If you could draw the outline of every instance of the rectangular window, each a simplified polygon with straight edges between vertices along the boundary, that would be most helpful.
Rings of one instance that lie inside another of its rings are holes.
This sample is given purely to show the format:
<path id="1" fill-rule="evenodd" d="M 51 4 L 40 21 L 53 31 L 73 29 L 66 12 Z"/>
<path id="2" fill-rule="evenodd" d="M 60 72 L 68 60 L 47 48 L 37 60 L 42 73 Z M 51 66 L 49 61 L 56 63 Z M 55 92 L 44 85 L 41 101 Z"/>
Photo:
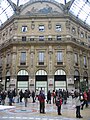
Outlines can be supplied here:
<path id="1" fill-rule="evenodd" d="M 61 25 L 56 25 L 56 31 L 61 31 Z"/>
<path id="2" fill-rule="evenodd" d="M 61 40 L 61 35 L 58 35 L 57 38 L 57 40 Z"/>
<path id="3" fill-rule="evenodd" d="M 27 26 L 22 26 L 22 32 L 27 32 Z"/>
<path id="4" fill-rule="evenodd" d="M 58 51 L 57 54 L 57 64 L 63 64 L 63 56 L 62 51 Z"/>
<path id="5" fill-rule="evenodd" d="M 39 65 L 44 65 L 44 52 L 39 52 Z"/>
<path id="6" fill-rule="evenodd" d="M 75 64 L 78 65 L 78 54 L 76 53 L 74 54 L 75 60 Z"/>
<path id="7" fill-rule="evenodd" d="M 30 41 L 34 41 L 34 38 L 36 37 L 32 36 L 30 37 Z"/>
<path id="8" fill-rule="evenodd" d="M 26 41 L 26 36 L 22 36 L 22 41 Z"/>
<path id="9" fill-rule="evenodd" d="M 0 57 L 0 67 L 2 67 L 2 57 Z"/>
<path id="10" fill-rule="evenodd" d="M 39 30 L 40 32 L 44 32 L 45 30 L 45 26 L 43 25 L 39 25 Z"/>
<path id="11" fill-rule="evenodd" d="M 87 60 L 85 55 L 84 57 L 84 65 L 86 68 L 87 64 Z"/>
<path id="12" fill-rule="evenodd" d="M 20 65 L 26 65 L 26 52 L 21 52 Z"/>
<path id="13" fill-rule="evenodd" d="M 51 41 L 52 41 L 52 36 L 48 36 L 48 40 Z"/>
<path id="14" fill-rule="evenodd" d="M 9 54 L 7 54 L 6 58 L 7 64 L 6 62 L 7 66 L 10 64 L 11 60 L 11 55 Z"/>
<path id="15" fill-rule="evenodd" d="M 80 35 L 82 39 L 83 37 L 84 39 L 84 33 L 82 31 Z"/>
<path id="16" fill-rule="evenodd" d="M 39 36 L 39 41 L 44 41 L 44 36 Z"/>

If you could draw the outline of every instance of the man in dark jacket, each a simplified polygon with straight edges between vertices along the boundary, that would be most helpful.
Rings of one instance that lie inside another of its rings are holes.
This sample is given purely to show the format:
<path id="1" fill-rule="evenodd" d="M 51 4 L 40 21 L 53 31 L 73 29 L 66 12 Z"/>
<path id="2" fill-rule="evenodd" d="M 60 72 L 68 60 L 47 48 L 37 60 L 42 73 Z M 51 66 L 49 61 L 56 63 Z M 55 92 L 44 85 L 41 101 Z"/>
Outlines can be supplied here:
<path id="1" fill-rule="evenodd" d="M 10 91 L 8 91 L 9 104 L 10 105 L 12 106 L 13 100 L 13 93 L 11 89 Z"/>
<path id="2" fill-rule="evenodd" d="M 24 95 L 25 107 L 27 107 L 28 97 L 28 92 L 29 91 L 25 90 Z"/>

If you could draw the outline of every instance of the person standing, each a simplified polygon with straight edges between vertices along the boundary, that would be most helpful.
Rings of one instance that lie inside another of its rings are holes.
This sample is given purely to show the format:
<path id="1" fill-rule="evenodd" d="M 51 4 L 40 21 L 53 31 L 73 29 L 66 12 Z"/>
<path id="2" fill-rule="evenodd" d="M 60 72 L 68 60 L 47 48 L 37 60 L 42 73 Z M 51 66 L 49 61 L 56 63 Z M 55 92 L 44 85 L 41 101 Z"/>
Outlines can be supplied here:
<path id="1" fill-rule="evenodd" d="M 56 102 L 56 93 L 54 89 L 52 93 L 53 99 L 53 104 L 57 103 Z"/>
<path id="2" fill-rule="evenodd" d="M 36 92 L 32 91 L 32 95 L 33 103 L 35 102 L 35 93 Z"/>
<path id="3" fill-rule="evenodd" d="M 76 118 L 83 118 L 80 113 L 81 102 L 80 101 L 80 96 L 78 92 L 76 92 L 75 96 L 76 108 Z"/>
<path id="4" fill-rule="evenodd" d="M 45 95 L 42 90 L 41 92 L 40 90 L 40 93 L 38 97 L 38 98 L 40 105 L 40 113 L 45 113 Z"/>
<path id="5" fill-rule="evenodd" d="M 62 115 L 61 112 L 62 99 L 62 97 L 61 96 L 57 96 L 56 99 L 56 103 L 58 115 Z"/>

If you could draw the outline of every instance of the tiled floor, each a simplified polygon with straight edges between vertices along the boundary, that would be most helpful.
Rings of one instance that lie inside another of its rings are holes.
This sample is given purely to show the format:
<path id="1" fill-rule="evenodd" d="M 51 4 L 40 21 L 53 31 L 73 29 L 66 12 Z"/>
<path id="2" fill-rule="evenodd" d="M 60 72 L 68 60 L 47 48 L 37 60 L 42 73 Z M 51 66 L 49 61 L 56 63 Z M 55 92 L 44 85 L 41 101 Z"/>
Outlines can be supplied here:
<path id="1" fill-rule="evenodd" d="M 12 105 L 16 107 L 10 108 L 4 105 L 4 107 L 2 106 L 0 106 L 0 120 L 76 120 L 79 118 L 75 118 L 75 111 L 74 100 L 73 100 L 70 98 L 69 98 L 67 103 L 66 105 L 62 105 L 62 114 L 61 116 L 57 115 L 57 108 L 55 104 L 54 105 L 52 104 L 47 104 L 46 102 L 45 106 L 45 110 L 46 114 L 40 114 L 39 111 L 39 104 L 38 102 L 34 103 L 30 102 L 33 100 L 29 99 L 28 106 L 29 107 L 24 107 L 24 102 L 22 103 L 15 103 Z M 81 113 L 83 117 L 84 118 L 80 120 L 90 120 L 90 104 L 88 108 L 84 108 L 84 110 L 81 110 Z M 7 106 L 7 103 L 6 104 Z"/>

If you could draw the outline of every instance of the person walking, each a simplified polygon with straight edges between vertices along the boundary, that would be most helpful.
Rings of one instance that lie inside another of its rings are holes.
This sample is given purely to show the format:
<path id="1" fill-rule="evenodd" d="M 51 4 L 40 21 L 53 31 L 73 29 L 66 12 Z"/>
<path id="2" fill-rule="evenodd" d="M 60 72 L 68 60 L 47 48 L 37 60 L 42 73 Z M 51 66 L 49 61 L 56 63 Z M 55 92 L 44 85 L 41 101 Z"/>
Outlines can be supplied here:
<path id="1" fill-rule="evenodd" d="M 45 113 L 45 95 L 42 90 L 41 92 L 40 90 L 40 93 L 38 97 L 38 98 L 40 105 L 40 113 Z"/>
<path id="2" fill-rule="evenodd" d="M 5 103 L 6 96 L 6 92 L 4 91 L 2 91 L 1 94 L 1 104 L 4 105 Z"/>
<path id="3" fill-rule="evenodd" d="M 80 96 L 78 92 L 76 92 L 75 96 L 76 108 L 76 118 L 83 118 L 80 113 L 81 102 L 80 101 Z"/>
<path id="4" fill-rule="evenodd" d="M 22 89 L 21 89 L 19 93 L 20 97 L 20 101 L 21 103 L 24 95 Z"/>
<path id="5" fill-rule="evenodd" d="M 25 89 L 24 96 L 25 107 L 27 107 L 28 99 L 28 91 L 26 90 Z"/>
<path id="6" fill-rule="evenodd" d="M 85 105 L 87 109 L 88 105 L 88 96 L 86 91 L 84 91 L 83 96 L 83 103 L 81 109 L 83 110 L 84 105 Z"/>
<path id="7" fill-rule="evenodd" d="M 47 94 L 47 103 L 51 104 L 51 94 L 50 89 Z"/>
<path id="8" fill-rule="evenodd" d="M 62 97 L 61 96 L 57 96 L 56 99 L 56 103 L 58 115 L 62 115 L 61 112 L 62 99 Z"/>
<path id="9" fill-rule="evenodd" d="M 13 93 L 11 89 L 10 91 L 8 91 L 9 104 L 11 106 L 12 106 L 13 100 Z"/>

